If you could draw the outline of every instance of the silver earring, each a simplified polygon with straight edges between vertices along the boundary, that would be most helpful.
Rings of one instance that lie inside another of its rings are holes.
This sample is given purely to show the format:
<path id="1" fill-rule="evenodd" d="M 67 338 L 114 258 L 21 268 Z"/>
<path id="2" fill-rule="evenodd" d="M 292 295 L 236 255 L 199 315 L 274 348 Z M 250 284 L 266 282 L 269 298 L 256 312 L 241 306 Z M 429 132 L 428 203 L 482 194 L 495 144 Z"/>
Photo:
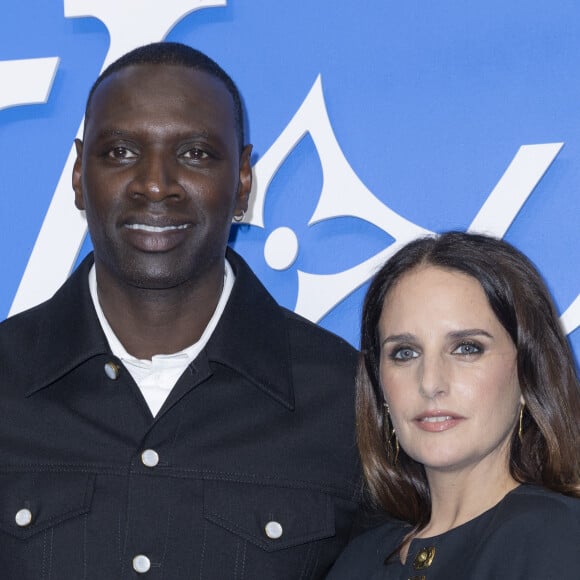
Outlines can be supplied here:
<path id="1" fill-rule="evenodd" d="M 237 223 L 242 222 L 245 216 L 245 211 L 243 210 L 242 209 L 241 214 L 233 216 L 233 221 Z"/>

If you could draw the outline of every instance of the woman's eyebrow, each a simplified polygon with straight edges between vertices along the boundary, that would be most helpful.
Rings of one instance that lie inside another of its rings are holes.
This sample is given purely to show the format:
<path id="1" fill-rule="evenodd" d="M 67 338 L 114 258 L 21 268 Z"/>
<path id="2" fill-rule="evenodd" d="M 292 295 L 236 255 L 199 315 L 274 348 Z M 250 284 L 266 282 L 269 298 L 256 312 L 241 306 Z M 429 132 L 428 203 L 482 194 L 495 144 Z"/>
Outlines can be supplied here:
<path id="1" fill-rule="evenodd" d="M 449 338 L 454 340 L 463 339 L 475 336 L 484 336 L 490 338 L 494 338 L 491 334 L 485 330 L 477 328 L 467 329 L 449 332 L 447 335 Z"/>
<path id="2" fill-rule="evenodd" d="M 385 338 L 381 341 L 381 345 L 394 342 L 406 342 L 415 340 L 415 336 L 409 333 L 401 333 L 403 334 L 390 335 Z"/>

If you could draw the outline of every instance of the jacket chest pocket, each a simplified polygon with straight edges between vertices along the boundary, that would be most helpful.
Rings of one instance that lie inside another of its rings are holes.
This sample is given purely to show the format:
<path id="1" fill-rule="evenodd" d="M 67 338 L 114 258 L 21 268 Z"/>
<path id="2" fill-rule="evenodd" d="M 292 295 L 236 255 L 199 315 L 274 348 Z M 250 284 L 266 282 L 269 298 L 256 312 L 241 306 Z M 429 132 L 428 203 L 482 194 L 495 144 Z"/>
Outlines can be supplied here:
<path id="1" fill-rule="evenodd" d="M 247 578 L 310 578 L 315 569 L 319 542 L 335 536 L 335 527 L 333 501 L 329 495 L 316 491 L 296 488 L 207 481 L 204 487 L 204 518 L 213 525 L 206 525 L 207 544 L 204 559 L 213 560 L 212 565 L 218 564 L 222 577 L 209 572 L 209 561 L 203 567 L 208 570 L 207 578 L 224 577 L 240 580 Z"/>
<path id="2" fill-rule="evenodd" d="M 65 548 L 68 563 L 74 566 L 75 559 L 81 557 L 84 551 L 80 545 L 83 535 L 79 526 L 74 524 L 75 518 L 82 522 L 81 516 L 89 512 L 93 495 L 95 475 L 83 473 L 18 472 L 0 474 L 0 558 L 7 578 L 39 579 L 51 577 L 50 570 L 59 558 L 58 554 Z"/>

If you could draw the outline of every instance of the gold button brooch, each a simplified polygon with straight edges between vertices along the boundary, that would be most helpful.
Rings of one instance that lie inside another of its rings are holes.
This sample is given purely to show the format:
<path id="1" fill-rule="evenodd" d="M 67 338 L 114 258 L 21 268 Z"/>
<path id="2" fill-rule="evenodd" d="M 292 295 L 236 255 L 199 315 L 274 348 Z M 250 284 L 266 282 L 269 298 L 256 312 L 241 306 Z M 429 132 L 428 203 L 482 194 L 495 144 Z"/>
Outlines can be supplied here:
<path id="1" fill-rule="evenodd" d="M 431 566 L 435 556 L 435 547 L 426 547 L 421 549 L 414 559 L 413 566 L 414 570 L 423 570 Z"/>

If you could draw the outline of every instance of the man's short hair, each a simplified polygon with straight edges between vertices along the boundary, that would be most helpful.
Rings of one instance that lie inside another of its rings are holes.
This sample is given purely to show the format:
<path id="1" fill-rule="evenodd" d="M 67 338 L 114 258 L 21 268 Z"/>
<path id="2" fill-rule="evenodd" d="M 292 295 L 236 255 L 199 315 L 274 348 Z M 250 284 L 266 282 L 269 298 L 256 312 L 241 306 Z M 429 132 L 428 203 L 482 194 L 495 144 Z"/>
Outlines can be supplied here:
<path id="1" fill-rule="evenodd" d="M 101 83 L 112 74 L 130 66 L 145 64 L 182 66 L 203 71 L 213 76 L 222 82 L 232 97 L 234 105 L 234 121 L 240 149 L 245 145 L 244 122 L 243 107 L 239 91 L 232 79 L 216 62 L 202 52 L 184 44 L 175 42 L 158 42 L 139 47 L 125 54 L 115 61 L 104 70 L 93 84 L 89 93 L 85 110 L 85 119 L 89 117 L 89 112 L 94 93 Z"/>

